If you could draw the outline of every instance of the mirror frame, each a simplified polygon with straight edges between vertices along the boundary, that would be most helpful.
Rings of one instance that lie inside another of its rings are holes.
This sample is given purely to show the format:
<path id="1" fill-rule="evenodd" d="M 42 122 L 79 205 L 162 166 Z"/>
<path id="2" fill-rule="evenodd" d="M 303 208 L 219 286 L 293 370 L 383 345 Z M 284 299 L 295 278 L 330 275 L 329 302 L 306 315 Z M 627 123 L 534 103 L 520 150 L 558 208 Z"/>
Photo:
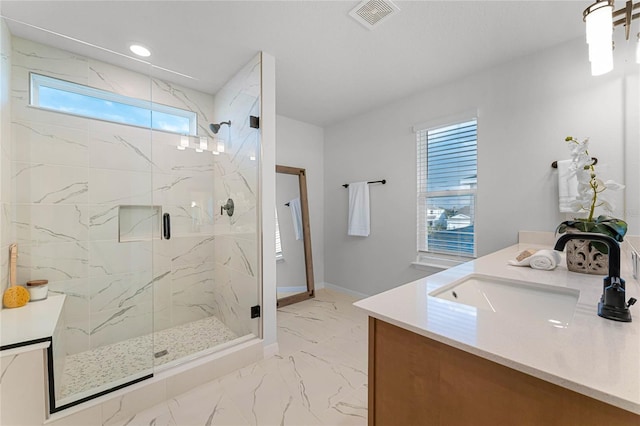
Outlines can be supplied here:
<path id="1" fill-rule="evenodd" d="M 291 304 L 310 299 L 315 297 L 313 267 L 309 217 L 308 202 L 306 179 L 306 172 L 304 168 L 276 165 L 276 173 L 298 175 L 302 222 L 305 264 L 307 291 L 278 299 L 277 300 L 277 308 L 283 307 Z"/>

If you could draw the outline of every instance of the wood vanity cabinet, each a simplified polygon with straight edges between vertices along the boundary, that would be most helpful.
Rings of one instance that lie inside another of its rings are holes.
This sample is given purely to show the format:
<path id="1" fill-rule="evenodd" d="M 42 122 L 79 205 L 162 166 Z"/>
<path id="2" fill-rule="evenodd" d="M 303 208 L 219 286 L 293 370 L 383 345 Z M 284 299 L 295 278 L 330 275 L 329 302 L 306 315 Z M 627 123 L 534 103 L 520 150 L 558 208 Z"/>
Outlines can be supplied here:
<path id="1" fill-rule="evenodd" d="M 464 426 L 522 426 L 526 425 L 557 426 L 640 426 L 640 416 L 575 392 L 430 339 L 374 318 L 369 318 L 369 426 L 410 426 L 419 425 Z"/>

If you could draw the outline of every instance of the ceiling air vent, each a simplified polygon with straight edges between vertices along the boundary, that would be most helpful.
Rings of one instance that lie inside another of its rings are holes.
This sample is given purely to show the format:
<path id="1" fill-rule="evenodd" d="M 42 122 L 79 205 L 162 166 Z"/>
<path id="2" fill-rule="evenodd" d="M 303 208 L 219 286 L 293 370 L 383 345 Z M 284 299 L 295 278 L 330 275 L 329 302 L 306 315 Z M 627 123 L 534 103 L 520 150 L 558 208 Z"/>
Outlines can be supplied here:
<path id="1" fill-rule="evenodd" d="M 348 13 L 357 21 L 368 29 L 372 30 L 400 10 L 394 3 L 388 0 L 364 0 Z"/>

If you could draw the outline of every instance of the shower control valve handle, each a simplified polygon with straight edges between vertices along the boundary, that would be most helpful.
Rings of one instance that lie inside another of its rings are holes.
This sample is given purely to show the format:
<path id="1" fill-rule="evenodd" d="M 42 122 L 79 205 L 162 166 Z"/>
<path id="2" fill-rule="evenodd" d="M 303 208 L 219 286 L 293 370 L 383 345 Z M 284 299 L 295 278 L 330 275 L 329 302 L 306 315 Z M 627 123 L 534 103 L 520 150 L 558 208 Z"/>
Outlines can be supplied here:
<path id="1" fill-rule="evenodd" d="M 223 215 L 224 210 L 226 210 L 228 216 L 232 216 L 234 212 L 234 203 L 232 199 L 230 198 L 229 197 L 226 204 L 221 206 L 221 215 Z"/>

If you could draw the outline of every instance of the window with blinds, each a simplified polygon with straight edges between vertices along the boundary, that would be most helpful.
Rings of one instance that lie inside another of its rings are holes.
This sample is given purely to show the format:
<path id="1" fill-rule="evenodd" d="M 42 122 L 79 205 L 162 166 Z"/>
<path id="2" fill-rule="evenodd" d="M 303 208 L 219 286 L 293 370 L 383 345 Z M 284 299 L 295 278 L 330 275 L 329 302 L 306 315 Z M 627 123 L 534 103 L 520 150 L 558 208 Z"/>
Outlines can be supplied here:
<path id="1" fill-rule="evenodd" d="M 475 257 L 476 252 L 475 225 L 475 212 L 477 181 L 477 120 L 474 119 L 450 125 L 417 130 L 417 162 L 418 252 L 471 257 Z"/>

